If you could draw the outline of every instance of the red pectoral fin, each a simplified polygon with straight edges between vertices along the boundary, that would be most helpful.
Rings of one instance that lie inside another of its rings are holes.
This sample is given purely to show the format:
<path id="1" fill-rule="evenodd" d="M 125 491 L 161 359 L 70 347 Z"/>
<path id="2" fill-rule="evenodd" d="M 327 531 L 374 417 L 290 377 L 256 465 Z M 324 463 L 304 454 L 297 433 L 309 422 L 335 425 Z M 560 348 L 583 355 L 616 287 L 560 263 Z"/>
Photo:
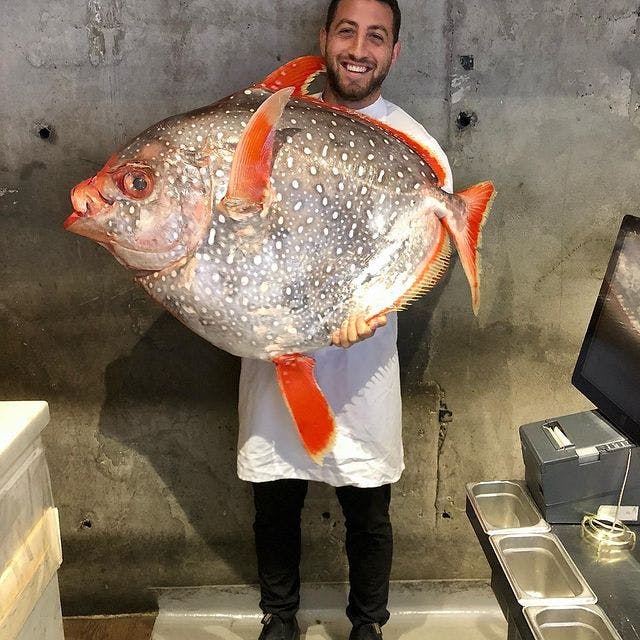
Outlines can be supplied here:
<path id="1" fill-rule="evenodd" d="M 304 96 L 308 94 L 308 87 L 317 75 L 319 75 L 325 69 L 324 58 L 316 56 L 305 56 L 293 60 L 282 66 L 273 72 L 262 81 L 258 86 L 274 91 L 287 87 L 294 87 L 293 96 L 298 97 Z"/>
<path id="2" fill-rule="evenodd" d="M 274 358 L 278 381 L 286 403 L 295 423 L 304 446 L 310 456 L 316 463 L 321 464 L 324 456 L 333 444 L 335 436 L 335 426 L 333 414 L 315 379 L 314 372 L 315 361 L 312 357 L 302 354 L 288 354 Z"/>
<path id="3" fill-rule="evenodd" d="M 277 91 L 266 99 L 251 117 L 236 147 L 232 163 L 227 193 L 220 203 L 220 207 L 228 212 L 235 219 L 261 211 L 267 198 L 273 152 L 273 144 L 276 125 L 294 89 L 288 88 Z"/>

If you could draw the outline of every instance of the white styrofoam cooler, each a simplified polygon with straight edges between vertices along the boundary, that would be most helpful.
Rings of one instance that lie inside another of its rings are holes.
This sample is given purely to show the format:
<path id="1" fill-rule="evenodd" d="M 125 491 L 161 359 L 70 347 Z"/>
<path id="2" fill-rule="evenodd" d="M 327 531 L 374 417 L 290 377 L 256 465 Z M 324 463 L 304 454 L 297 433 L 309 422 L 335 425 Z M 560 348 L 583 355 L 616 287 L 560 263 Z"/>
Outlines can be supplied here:
<path id="1" fill-rule="evenodd" d="M 54 506 L 48 469 L 40 434 L 49 421 L 48 403 L 39 401 L 0 402 L 0 640 L 64 640 L 57 577 L 57 571 L 62 561 L 58 514 Z"/>

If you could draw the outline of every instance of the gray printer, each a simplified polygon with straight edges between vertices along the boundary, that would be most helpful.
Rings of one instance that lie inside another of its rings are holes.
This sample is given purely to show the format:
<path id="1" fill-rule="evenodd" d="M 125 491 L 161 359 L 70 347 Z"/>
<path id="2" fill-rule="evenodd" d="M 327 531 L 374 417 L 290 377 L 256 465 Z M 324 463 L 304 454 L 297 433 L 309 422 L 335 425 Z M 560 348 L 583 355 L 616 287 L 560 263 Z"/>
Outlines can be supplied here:
<path id="1" fill-rule="evenodd" d="M 622 504 L 630 506 L 640 505 L 640 451 L 615 429 L 604 417 L 594 410 L 564 416 L 520 426 L 520 437 L 527 485 L 547 523 L 579 523 L 586 512 L 596 514 L 601 505 L 616 505 L 624 479 L 629 451 L 631 449 L 631 462 Z"/>

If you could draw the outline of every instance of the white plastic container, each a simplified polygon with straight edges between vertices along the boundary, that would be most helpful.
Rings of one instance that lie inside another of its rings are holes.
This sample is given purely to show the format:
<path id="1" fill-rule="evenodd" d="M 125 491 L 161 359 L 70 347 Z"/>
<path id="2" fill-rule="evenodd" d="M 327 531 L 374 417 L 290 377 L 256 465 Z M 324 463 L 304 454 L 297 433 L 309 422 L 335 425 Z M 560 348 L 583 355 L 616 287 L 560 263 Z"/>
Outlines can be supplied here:
<path id="1" fill-rule="evenodd" d="M 49 473 L 40 434 L 50 419 L 47 402 L 0 402 L 0 640 L 64 640 L 57 577 L 57 571 L 62 561 L 58 515 L 53 503 Z"/>

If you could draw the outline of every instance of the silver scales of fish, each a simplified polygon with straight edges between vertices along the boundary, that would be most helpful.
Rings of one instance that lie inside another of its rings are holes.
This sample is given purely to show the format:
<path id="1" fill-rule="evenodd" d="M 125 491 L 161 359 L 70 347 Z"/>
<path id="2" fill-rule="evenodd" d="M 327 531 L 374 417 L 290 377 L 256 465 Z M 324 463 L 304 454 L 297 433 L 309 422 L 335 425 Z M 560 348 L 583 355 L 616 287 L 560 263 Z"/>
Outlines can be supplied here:
<path id="1" fill-rule="evenodd" d="M 435 285 L 447 268 L 452 238 L 470 285 L 474 312 L 478 305 L 478 248 L 481 229 L 495 191 L 488 181 L 454 195 L 441 190 L 446 176 L 434 153 L 400 132 L 350 110 L 324 104 L 308 95 L 308 85 L 325 68 L 322 58 L 309 56 L 288 63 L 259 83 L 207 107 L 166 119 L 146 130 L 110 158 L 97 175 L 77 185 L 70 193 L 74 211 L 65 222 L 65 228 L 102 244 L 124 266 L 136 272 L 136 279 L 149 294 L 190 329 L 211 343 L 237 356 L 273 360 L 281 390 L 308 454 L 319 464 L 333 443 L 335 426 L 332 412 L 314 378 L 313 350 L 329 345 L 332 332 L 350 315 L 357 314 L 369 319 L 402 307 Z"/>

